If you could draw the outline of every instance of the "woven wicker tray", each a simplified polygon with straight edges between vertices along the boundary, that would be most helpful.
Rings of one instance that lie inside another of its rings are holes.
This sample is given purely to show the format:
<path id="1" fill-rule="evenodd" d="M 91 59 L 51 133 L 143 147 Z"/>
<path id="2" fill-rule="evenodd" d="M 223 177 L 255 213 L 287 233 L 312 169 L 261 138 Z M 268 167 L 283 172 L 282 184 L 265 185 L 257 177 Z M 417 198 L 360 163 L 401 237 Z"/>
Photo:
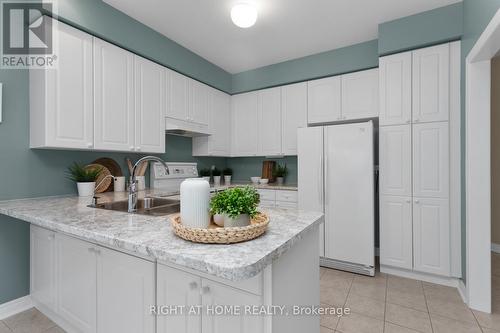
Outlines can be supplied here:
<path id="1" fill-rule="evenodd" d="M 251 221 L 251 225 L 244 227 L 234 227 L 226 228 L 217 226 L 212 222 L 207 229 L 186 227 L 182 225 L 180 215 L 175 216 L 170 219 L 174 233 L 181 238 L 190 241 L 198 243 L 217 244 L 226 244 L 242 242 L 257 238 L 263 234 L 267 229 L 269 222 L 269 218 L 267 214 L 259 212 Z"/>

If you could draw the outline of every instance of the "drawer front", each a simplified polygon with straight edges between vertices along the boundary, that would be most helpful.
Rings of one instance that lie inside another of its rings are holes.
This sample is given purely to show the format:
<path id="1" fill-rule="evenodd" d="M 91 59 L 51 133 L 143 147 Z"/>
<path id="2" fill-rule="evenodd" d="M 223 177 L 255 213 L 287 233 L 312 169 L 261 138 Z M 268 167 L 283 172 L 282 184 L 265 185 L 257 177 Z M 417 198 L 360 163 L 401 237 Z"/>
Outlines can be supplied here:
<path id="1" fill-rule="evenodd" d="M 275 201 L 273 200 L 261 200 L 260 204 L 259 205 L 260 207 L 273 208 L 275 207 Z"/>
<path id="2" fill-rule="evenodd" d="M 297 203 L 295 202 L 277 201 L 276 202 L 275 207 L 278 208 L 292 208 L 296 209 L 297 207 Z"/>
<path id="3" fill-rule="evenodd" d="M 260 200 L 263 201 L 275 201 L 276 199 L 276 191 L 274 190 L 265 190 L 259 189 L 258 192 L 260 196 Z"/>
<path id="4" fill-rule="evenodd" d="M 297 203 L 298 201 L 298 192 L 296 191 L 276 191 L 276 199 L 277 201 L 290 202 Z"/>

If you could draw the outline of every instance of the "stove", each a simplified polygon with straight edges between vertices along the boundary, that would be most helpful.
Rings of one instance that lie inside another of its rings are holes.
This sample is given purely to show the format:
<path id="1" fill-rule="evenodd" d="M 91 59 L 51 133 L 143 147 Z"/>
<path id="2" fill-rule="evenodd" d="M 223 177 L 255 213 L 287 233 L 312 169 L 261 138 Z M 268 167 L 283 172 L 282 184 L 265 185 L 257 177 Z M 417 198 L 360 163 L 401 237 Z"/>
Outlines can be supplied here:
<path id="1" fill-rule="evenodd" d="M 180 185 L 186 178 L 197 178 L 198 174 L 197 163 L 191 163 L 169 162 L 166 163 L 170 172 L 168 175 L 162 164 L 156 162 L 151 165 L 150 172 L 150 185 L 151 189 L 159 190 L 171 193 L 178 193 L 180 190 Z"/>

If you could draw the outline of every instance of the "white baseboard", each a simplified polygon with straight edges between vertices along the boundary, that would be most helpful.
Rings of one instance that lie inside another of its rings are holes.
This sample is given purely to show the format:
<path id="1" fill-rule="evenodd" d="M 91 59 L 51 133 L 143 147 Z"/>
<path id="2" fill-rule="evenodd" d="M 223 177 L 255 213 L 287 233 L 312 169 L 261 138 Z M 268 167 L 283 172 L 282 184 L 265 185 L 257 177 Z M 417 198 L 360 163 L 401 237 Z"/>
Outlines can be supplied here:
<path id="1" fill-rule="evenodd" d="M 499 253 L 500 255 L 500 244 L 495 243 L 491 243 L 491 251 L 495 253 Z"/>
<path id="2" fill-rule="evenodd" d="M 458 288 L 460 279 L 452 277 L 444 277 L 436 275 L 408 270 L 404 269 L 380 265 L 380 272 L 388 274 L 408 278 L 441 285 Z"/>
<path id="3" fill-rule="evenodd" d="M 33 303 L 30 295 L 28 295 L 23 297 L 16 299 L 6 303 L 0 304 L 0 321 L 11 316 L 27 310 L 33 307 Z"/>
<path id="4" fill-rule="evenodd" d="M 460 295 L 465 304 L 468 304 L 468 300 L 467 289 L 463 281 L 464 280 L 459 280 L 459 284 L 457 288 Z"/>

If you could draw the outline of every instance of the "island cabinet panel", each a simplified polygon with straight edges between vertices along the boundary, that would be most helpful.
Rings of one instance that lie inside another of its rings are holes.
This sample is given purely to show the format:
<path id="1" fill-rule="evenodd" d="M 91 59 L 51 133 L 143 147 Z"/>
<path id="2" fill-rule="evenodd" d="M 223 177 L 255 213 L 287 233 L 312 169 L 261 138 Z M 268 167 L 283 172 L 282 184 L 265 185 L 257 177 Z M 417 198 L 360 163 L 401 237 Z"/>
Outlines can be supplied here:
<path id="1" fill-rule="evenodd" d="M 173 315 L 169 312 L 165 314 L 161 313 L 157 316 L 157 333 L 201 333 L 201 312 L 197 313 L 190 313 L 190 310 L 195 310 L 201 303 L 201 296 L 200 292 L 201 284 L 201 278 L 195 275 L 163 265 L 158 265 L 157 272 L 157 307 L 164 307 L 169 310 L 178 307 L 179 311 L 177 315 Z"/>
<path id="2" fill-rule="evenodd" d="M 150 307 L 155 304 L 156 297 L 155 292 L 155 264 L 148 261 L 115 251 L 100 247 L 96 249 L 97 255 L 97 307 L 98 311 L 97 322 L 97 332 L 110 333 L 155 333 L 155 317 L 150 312 Z"/>
<path id="3" fill-rule="evenodd" d="M 57 310 L 56 309 L 55 260 L 56 247 L 55 242 L 55 233 L 51 231 L 42 228 L 31 226 L 30 264 L 30 293 L 31 297 L 36 304 L 41 305 L 53 311 Z"/>
<path id="4" fill-rule="evenodd" d="M 225 285 L 205 279 L 202 279 L 202 302 L 204 310 L 209 315 L 202 315 L 202 333 L 248 333 L 263 332 L 264 326 L 263 316 L 247 314 L 245 311 L 246 307 L 258 306 L 262 304 L 260 296 L 255 295 L 241 291 Z M 236 306 L 231 309 L 238 309 L 242 312 L 236 316 L 236 314 L 220 315 L 216 313 L 210 315 L 210 311 L 220 309 L 216 306 L 224 306 L 229 305 Z"/>
<path id="5" fill-rule="evenodd" d="M 89 243 L 70 237 L 59 234 L 56 235 L 57 243 L 57 276 L 56 278 L 58 301 L 57 313 L 74 328 L 81 332 L 87 333 L 96 332 L 96 299 L 97 295 L 96 276 L 96 259 L 95 246 Z"/>

